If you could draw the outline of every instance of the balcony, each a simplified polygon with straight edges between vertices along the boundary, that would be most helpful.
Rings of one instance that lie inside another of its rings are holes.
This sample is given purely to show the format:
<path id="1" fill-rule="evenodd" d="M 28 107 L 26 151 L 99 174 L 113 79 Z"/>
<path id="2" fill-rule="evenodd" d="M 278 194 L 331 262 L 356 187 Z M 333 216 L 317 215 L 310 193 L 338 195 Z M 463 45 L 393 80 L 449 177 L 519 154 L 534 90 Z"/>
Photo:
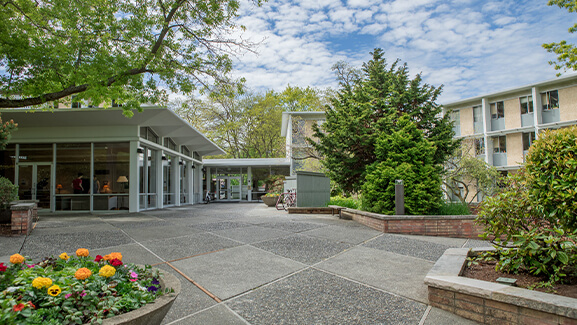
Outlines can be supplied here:
<path id="1" fill-rule="evenodd" d="M 542 115 L 542 120 L 543 124 L 558 122 L 560 121 L 560 115 L 558 107 L 557 109 L 543 110 Z"/>
<path id="2" fill-rule="evenodd" d="M 521 117 L 521 125 L 522 127 L 533 126 L 534 124 L 534 113 L 529 113 L 525 114 L 522 114 Z"/>
<path id="3" fill-rule="evenodd" d="M 493 156 L 493 166 L 507 166 L 507 154 L 505 153 L 494 153 Z"/>
<path id="4" fill-rule="evenodd" d="M 495 119 L 492 119 L 491 122 L 491 130 L 494 131 L 504 130 L 505 128 L 505 118 L 499 118 Z"/>

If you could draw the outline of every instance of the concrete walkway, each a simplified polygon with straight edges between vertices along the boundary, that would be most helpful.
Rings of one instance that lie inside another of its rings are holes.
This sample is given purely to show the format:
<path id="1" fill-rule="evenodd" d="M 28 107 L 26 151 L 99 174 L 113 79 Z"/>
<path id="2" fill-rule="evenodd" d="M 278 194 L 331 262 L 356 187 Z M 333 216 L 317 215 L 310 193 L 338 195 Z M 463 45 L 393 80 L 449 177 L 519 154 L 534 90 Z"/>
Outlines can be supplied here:
<path id="1" fill-rule="evenodd" d="M 470 321 L 427 305 L 427 290 L 422 280 L 446 248 L 486 246 L 482 241 L 461 239 L 384 234 L 352 221 L 345 221 L 329 215 L 290 215 L 261 204 L 226 204 L 222 203 L 169 209 L 133 214 L 99 215 L 42 215 L 34 231 L 27 237 L 0 237 L 0 262 L 8 262 L 9 255 L 19 252 L 36 260 L 48 255 L 58 255 L 63 252 L 73 253 L 79 247 L 89 248 L 91 256 L 119 251 L 128 263 L 152 264 L 180 278 L 183 290 L 165 319 L 165 324 L 474 324 Z"/>

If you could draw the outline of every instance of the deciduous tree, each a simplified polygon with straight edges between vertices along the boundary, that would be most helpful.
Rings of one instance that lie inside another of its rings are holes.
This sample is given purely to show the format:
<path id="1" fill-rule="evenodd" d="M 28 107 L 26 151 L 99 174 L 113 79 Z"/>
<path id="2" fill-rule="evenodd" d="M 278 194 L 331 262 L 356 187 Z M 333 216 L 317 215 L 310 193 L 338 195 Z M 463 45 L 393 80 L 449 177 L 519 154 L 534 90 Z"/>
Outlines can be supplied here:
<path id="1" fill-rule="evenodd" d="M 161 103 L 167 100 L 167 91 L 191 94 L 196 90 L 211 84 L 228 81 L 224 76 L 233 67 L 229 56 L 239 50 L 248 49 L 250 44 L 237 38 L 233 33 L 241 28 L 236 23 L 240 1 L 228 0 L 192 1 L 187 0 L 14 0 L 0 2 L 0 108 L 22 107 L 42 104 L 77 95 L 76 100 L 89 100 L 93 103 L 110 103 L 112 99 L 122 104 L 126 114 L 130 115 L 130 109 L 139 108 L 141 103 Z M 258 5 L 262 0 L 254 0 Z"/>
<path id="2" fill-rule="evenodd" d="M 577 49 L 574 44 L 569 44 L 564 40 L 556 43 L 555 42 L 543 44 L 543 46 L 548 52 L 557 54 L 557 60 L 548 62 L 552 65 L 554 65 L 556 70 L 577 70 Z M 570 12 L 577 12 L 577 2 L 573 0 L 551 0 L 547 2 L 549 6 L 557 5 L 558 7 L 567 9 Z M 569 33 L 575 33 L 577 30 L 577 23 L 568 29 Z"/>

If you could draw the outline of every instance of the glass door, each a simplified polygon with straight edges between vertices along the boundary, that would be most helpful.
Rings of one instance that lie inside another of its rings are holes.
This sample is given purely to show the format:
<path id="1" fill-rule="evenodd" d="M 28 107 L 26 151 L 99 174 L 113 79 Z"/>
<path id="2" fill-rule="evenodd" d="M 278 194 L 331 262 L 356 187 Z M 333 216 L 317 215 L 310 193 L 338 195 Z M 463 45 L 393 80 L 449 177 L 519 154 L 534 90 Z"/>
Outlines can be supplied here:
<path id="1" fill-rule="evenodd" d="M 29 163 L 25 164 L 19 164 L 18 175 L 18 180 L 19 190 L 18 194 L 20 200 L 38 200 L 38 209 L 50 209 L 51 205 L 51 171 L 52 167 L 50 163 Z"/>
<path id="2" fill-rule="evenodd" d="M 216 180 L 216 184 L 218 188 L 218 194 L 217 199 L 220 200 L 229 200 L 229 186 L 228 177 L 224 176 L 222 177 L 218 177 Z"/>
<path id="3" fill-rule="evenodd" d="M 239 177 L 229 177 L 229 191 L 230 195 L 229 199 L 232 200 L 240 200 L 241 198 L 241 178 Z"/>

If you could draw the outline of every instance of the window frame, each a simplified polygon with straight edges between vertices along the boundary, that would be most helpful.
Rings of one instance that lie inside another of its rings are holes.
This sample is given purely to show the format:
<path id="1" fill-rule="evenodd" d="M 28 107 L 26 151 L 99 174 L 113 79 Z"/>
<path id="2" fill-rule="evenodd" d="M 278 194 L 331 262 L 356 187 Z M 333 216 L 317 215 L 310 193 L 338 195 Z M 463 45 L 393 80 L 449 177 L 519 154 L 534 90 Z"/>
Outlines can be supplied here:
<path id="1" fill-rule="evenodd" d="M 542 105 L 542 107 L 543 111 L 547 111 L 555 109 L 557 109 L 560 107 L 559 102 L 559 95 L 558 90 L 550 90 L 552 91 L 548 91 L 541 93 Z M 556 105 L 552 105 L 551 98 L 552 97 L 553 97 Z M 557 96 L 551 96 L 554 92 Z"/>
<path id="2" fill-rule="evenodd" d="M 491 116 L 492 119 L 497 119 L 504 118 L 504 101 L 498 101 L 489 104 L 490 108 Z M 495 108 L 495 114 L 493 114 L 493 108 Z"/>
<path id="3" fill-rule="evenodd" d="M 534 108 L 532 95 L 527 95 L 529 96 L 525 96 L 519 97 L 519 99 L 520 111 L 522 115 L 525 115 L 534 113 Z M 523 98 L 524 99 L 527 101 L 524 103 L 522 102 Z M 525 110 L 524 108 L 523 105 L 526 104 Z M 525 112 L 522 111 L 526 110 L 525 111 Z"/>

